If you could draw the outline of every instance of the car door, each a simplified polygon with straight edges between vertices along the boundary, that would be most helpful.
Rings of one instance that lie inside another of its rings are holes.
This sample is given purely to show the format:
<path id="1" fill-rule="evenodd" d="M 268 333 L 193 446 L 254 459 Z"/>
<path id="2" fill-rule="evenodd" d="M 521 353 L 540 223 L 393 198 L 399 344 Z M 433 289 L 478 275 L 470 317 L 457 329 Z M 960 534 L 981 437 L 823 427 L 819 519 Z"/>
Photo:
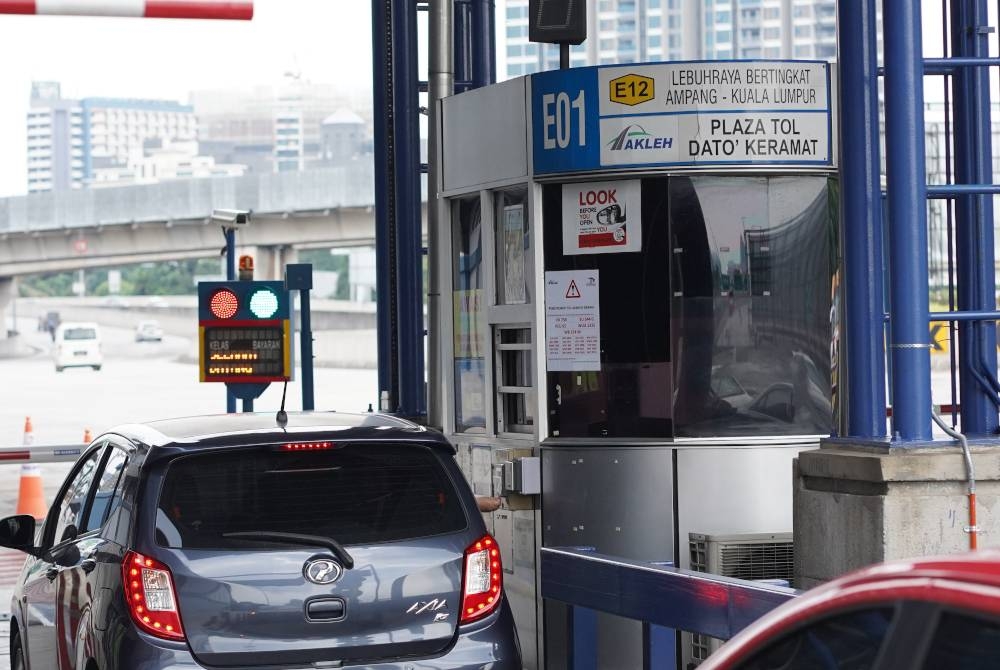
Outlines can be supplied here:
<path id="1" fill-rule="evenodd" d="M 120 499 L 116 494 L 120 480 L 128 459 L 126 451 L 114 444 L 110 444 L 94 479 L 87 500 L 87 506 L 79 528 L 79 534 L 67 548 L 58 577 L 56 638 L 59 651 L 60 670 L 84 669 L 87 659 L 95 657 L 95 631 L 103 630 L 105 622 L 96 620 L 97 613 L 106 614 L 106 605 L 99 605 L 96 601 L 106 597 L 111 590 L 108 586 L 108 563 L 115 577 L 119 579 L 122 552 L 113 547 L 108 551 L 109 545 L 114 545 L 101 532 L 110 513 Z M 100 572 L 96 572 L 99 560 L 104 567 Z"/>
<path id="2" fill-rule="evenodd" d="M 25 624 L 24 641 L 28 666 L 34 670 L 74 668 L 75 636 L 81 619 L 89 609 L 85 576 L 98 538 L 99 518 L 107 514 L 107 505 L 90 513 L 96 490 L 101 489 L 103 471 L 109 460 L 109 447 L 107 441 L 102 441 L 85 454 L 63 485 L 47 518 L 42 533 L 41 547 L 44 555 L 30 564 L 25 580 L 23 602 Z M 119 468 L 120 456 L 112 460 L 113 467 Z"/>

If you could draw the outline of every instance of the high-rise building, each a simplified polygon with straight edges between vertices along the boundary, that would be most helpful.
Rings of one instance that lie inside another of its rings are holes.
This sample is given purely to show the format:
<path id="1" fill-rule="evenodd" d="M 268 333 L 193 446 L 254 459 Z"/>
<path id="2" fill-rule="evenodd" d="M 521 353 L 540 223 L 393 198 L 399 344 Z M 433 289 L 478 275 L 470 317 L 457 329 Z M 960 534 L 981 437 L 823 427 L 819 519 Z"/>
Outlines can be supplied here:
<path id="1" fill-rule="evenodd" d="M 116 98 L 63 99 L 57 82 L 34 82 L 27 119 L 28 193 L 82 188 L 91 183 L 97 169 L 126 167 L 129 162 L 143 157 L 145 143 L 150 140 L 168 142 L 196 140 L 197 126 L 192 107 L 174 101 Z"/>
<path id="2" fill-rule="evenodd" d="M 781 58 L 830 60 L 836 57 L 836 0 L 587 0 L 589 38 L 582 44 L 571 48 L 571 66 L 675 60 Z M 558 68 L 558 47 L 528 42 L 528 0 L 502 0 L 497 6 L 506 26 L 500 36 L 499 52 L 506 65 L 506 75 L 510 77 Z"/>
<path id="3" fill-rule="evenodd" d="M 259 86 L 251 88 L 192 91 L 191 100 L 199 122 L 200 151 L 214 157 L 217 162 L 247 164 L 251 171 L 264 173 L 303 169 L 323 161 L 323 122 L 340 109 L 354 107 L 353 103 L 343 91 L 332 85 L 316 84 L 292 77 L 278 86 Z"/>

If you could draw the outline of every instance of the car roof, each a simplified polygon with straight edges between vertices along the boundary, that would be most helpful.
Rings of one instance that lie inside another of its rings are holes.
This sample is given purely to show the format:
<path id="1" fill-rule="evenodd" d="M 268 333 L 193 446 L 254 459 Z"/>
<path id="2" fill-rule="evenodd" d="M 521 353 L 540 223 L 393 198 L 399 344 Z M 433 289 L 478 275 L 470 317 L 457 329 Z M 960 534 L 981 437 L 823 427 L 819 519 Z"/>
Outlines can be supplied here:
<path id="1" fill-rule="evenodd" d="M 77 328 L 98 328 L 98 324 L 95 322 L 62 322 L 59 327 L 59 328 L 64 330 L 68 329 Z"/>
<path id="2" fill-rule="evenodd" d="M 151 447 L 171 447 L 194 448 L 328 440 L 346 441 L 369 440 L 412 442 L 439 447 L 455 454 L 454 448 L 441 434 L 409 421 L 389 415 L 374 413 L 344 413 L 332 412 L 289 412 L 287 424 L 283 427 L 278 426 L 275 412 L 227 414 L 185 417 L 122 425 L 110 431 Z"/>
<path id="3" fill-rule="evenodd" d="M 772 640 L 807 621 L 836 612 L 868 607 L 874 604 L 911 599 L 929 600 L 947 606 L 985 611 L 995 615 L 1000 614 L 1000 550 L 988 549 L 955 555 L 897 560 L 860 569 L 814 588 L 798 597 L 788 601 L 752 623 L 705 661 L 704 667 L 719 670 L 737 667 L 748 653 L 754 653 Z"/>
<path id="4" fill-rule="evenodd" d="M 848 574 L 830 583 L 830 587 L 840 589 L 901 577 L 946 579 L 1000 587 L 1000 549 L 985 549 L 980 551 L 944 556 L 915 558 L 908 560 L 898 560 L 869 567 Z"/>

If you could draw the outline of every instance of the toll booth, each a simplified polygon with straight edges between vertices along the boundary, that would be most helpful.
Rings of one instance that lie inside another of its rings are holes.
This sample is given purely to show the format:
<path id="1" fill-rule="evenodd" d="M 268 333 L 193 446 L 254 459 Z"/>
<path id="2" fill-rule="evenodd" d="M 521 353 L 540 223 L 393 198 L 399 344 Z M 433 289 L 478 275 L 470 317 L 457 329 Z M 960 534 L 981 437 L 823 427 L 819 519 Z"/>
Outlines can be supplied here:
<path id="1" fill-rule="evenodd" d="M 527 667 L 564 668 L 565 613 L 557 603 L 539 602 L 536 560 L 540 546 L 590 546 L 603 553 L 754 579 L 792 577 L 792 465 L 798 451 L 816 447 L 836 426 L 839 256 L 834 99 L 830 64 L 798 61 L 712 61 L 590 67 L 536 74 L 447 98 L 441 105 L 441 204 L 444 425 L 476 494 L 505 496 L 502 508 L 486 517 L 502 549 L 506 591 L 514 609 Z M 642 625 L 606 616 L 599 623 L 598 668 L 641 668 Z M 679 636 L 685 666 L 710 650 L 712 641 Z"/>

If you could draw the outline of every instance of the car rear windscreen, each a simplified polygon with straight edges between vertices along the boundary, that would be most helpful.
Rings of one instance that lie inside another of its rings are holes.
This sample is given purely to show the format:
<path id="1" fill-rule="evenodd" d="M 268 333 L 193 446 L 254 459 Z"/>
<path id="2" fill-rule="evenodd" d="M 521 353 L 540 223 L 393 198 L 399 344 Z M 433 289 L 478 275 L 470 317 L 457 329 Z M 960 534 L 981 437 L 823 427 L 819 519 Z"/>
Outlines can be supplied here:
<path id="1" fill-rule="evenodd" d="M 63 340 L 93 340 L 97 337 L 95 328 L 66 328 L 63 333 Z"/>
<path id="2" fill-rule="evenodd" d="M 287 532 L 326 536 L 345 544 L 368 544 L 418 538 L 463 530 L 468 525 L 454 486 L 438 457 L 429 449 L 421 446 L 381 444 L 351 444 L 329 449 L 305 452 L 287 451 L 271 446 L 213 452 L 182 457 L 170 464 L 159 498 L 156 523 L 157 543 L 174 548 L 236 548 L 275 545 L 223 536 L 235 532 Z"/>

